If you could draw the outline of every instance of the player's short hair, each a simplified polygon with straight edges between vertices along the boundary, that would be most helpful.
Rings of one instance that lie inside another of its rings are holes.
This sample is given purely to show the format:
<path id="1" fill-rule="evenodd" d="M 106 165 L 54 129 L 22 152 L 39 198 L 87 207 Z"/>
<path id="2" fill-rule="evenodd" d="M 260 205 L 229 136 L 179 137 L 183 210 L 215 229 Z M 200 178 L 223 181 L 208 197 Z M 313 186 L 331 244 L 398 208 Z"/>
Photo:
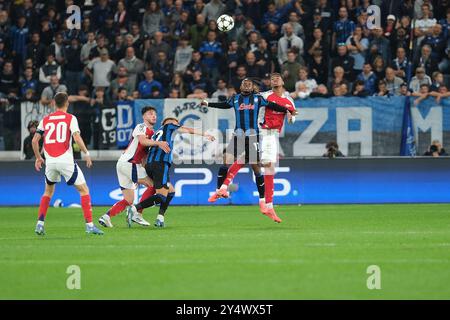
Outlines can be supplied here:
<path id="1" fill-rule="evenodd" d="M 179 123 L 179 120 L 173 117 L 168 117 L 164 119 L 162 123 L 162 125 L 164 125 L 169 121 L 177 121 L 175 122 Z"/>
<path id="2" fill-rule="evenodd" d="M 141 113 L 143 116 L 146 112 L 151 111 L 152 111 L 156 113 L 157 112 L 155 108 L 151 106 L 146 106 L 142 108 Z"/>
<path id="3" fill-rule="evenodd" d="M 68 100 L 68 96 L 67 93 L 63 92 L 58 92 L 54 97 L 55 104 L 57 108 L 63 108 L 66 104 Z"/>

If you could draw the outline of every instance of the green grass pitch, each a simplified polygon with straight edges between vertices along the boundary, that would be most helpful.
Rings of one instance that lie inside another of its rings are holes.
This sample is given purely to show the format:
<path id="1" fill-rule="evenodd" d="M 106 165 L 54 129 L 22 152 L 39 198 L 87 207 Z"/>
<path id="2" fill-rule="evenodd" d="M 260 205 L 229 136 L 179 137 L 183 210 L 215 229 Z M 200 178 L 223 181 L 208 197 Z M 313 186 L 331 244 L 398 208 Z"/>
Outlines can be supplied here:
<path id="1" fill-rule="evenodd" d="M 281 206 L 276 209 L 284 220 L 279 226 L 259 213 L 257 207 L 171 207 L 167 213 L 166 229 L 135 227 L 127 229 L 123 213 L 113 219 L 116 228 L 105 230 L 105 236 L 85 235 L 81 209 L 51 208 L 48 213 L 45 238 L 34 235 L 37 208 L 0 208 L 0 299 L 423 299 L 450 299 L 450 205 L 320 205 L 314 206 Z M 81 270 L 81 290 L 69 290 L 66 286 L 69 265 L 78 265 Z M 381 272 L 381 290 L 367 289 L 367 268 L 371 265 L 379 265 Z M 152 223 L 156 215 L 156 209 L 148 209 L 145 214 Z M 94 215 L 96 220 L 107 208 L 95 207 Z"/>

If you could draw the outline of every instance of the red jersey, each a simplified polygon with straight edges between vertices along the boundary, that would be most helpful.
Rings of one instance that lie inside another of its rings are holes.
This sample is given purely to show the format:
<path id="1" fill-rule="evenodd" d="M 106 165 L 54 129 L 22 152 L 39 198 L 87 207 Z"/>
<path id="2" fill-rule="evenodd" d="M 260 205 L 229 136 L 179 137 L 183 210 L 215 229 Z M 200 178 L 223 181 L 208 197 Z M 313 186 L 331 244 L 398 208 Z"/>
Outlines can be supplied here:
<path id="1" fill-rule="evenodd" d="M 139 143 L 139 136 L 144 135 L 150 139 L 153 135 L 154 131 L 146 126 L 145 123 L 140 123 L 142 124 L 137 125 L 133 131 L 129 144 L 127 148 L 120 157 L 119 161 L 127 161 L 136 164 L 140 164 L 142 160 L 147 154 L 147 148 Z"/>
<path id="2" fill-rule="evenodd" d="M 72 147 L 72 135 L 76 132 L 80 132 L 77 119 L 76 117 L 68 113 L 61 111 L 57 111 L 44 117 L 40 122 L 36 131 L 42 135 L 44 139 L 43 147 L 46 160 L 46 163 L 69 163 L 67 164 L 74 163 Z"/>
<path id="3" fill-rule="evenodd" d="M 269 109 L 265 107 L 264 119 L 261 125 L 261 129 L 277 129 L 280 133 L 283 127 L 286 114 Z M 273 102 L 281 106 L 285 107 L 289 110 L 295 110 L 295 105 L 293 100 L 286 90 L 281 97 L 276 94 L 271 90 L 263 93 L 262 94 L 263 97 L 270 102 Z"/>

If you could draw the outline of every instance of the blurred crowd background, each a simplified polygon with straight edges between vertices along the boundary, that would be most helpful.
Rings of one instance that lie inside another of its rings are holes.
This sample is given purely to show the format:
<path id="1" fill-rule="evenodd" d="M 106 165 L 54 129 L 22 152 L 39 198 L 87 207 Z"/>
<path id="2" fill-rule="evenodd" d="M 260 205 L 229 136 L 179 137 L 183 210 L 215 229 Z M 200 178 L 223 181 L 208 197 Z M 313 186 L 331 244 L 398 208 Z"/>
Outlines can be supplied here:
<path id="1" fill-rule="evenodd" d="M 200 98 L 211 97 L 224 99 L 239 91 L 240 81 L 246 77 L 255 78 L 262 91 L 270 88 L 269 74 L 276 71 L 282 74 L 286 88 L 294 99 L 304 99 L 310 97 L 415 95 L 417 101 L 432 96 L 439 100 L 449 96 L 448 90 L 450 67 L 450 9 L 448 0 L 229 0 L 153 0 L 19 1 L 0 0 L 0 109 L 4 130 L 13 132 L 20 125 L 17 102 L 28 101 L 48 105 L 56 92 L 65 91 L 74 96 L 71 111 L 91 122 L 102 106 L 115 104 L 119 101 L 143 98 Z M 81 29 L 68 30 L 66 8 L 73 4 L 81 7 Z M 216 20 L 222 14 L 230 14 L 235 20 L 235 28 L 228 33 L 218 32 Z M 381 15 L 380 25 L 373 27 L 367 22 L 369 14 L 366 9 L 373 4 L 379 6 Z M 8 139 L 5 149 L 17 149 L 17 139 Z"/>

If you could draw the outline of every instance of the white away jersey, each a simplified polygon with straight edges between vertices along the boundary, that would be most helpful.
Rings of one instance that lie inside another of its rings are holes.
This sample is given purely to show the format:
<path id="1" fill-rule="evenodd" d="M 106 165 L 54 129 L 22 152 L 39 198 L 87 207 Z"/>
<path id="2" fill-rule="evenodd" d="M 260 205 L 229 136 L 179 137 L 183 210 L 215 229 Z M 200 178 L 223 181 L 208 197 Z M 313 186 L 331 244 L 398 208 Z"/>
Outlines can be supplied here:
<path id="1" fill-rule="evenodd" d="M 142 159 L 146 156 L 147 152 L 147 148 L 139 143 L 139 136 L 144 135 L 149 139 L 153 136 L 154 131 L 146 126 L 145 123 L 142 123 L 137 125 L 133 131 L 128 147 L 124 151 L 119 159 L 119 161 L 131 162 L 137 164 L 141 163 Z"/>

